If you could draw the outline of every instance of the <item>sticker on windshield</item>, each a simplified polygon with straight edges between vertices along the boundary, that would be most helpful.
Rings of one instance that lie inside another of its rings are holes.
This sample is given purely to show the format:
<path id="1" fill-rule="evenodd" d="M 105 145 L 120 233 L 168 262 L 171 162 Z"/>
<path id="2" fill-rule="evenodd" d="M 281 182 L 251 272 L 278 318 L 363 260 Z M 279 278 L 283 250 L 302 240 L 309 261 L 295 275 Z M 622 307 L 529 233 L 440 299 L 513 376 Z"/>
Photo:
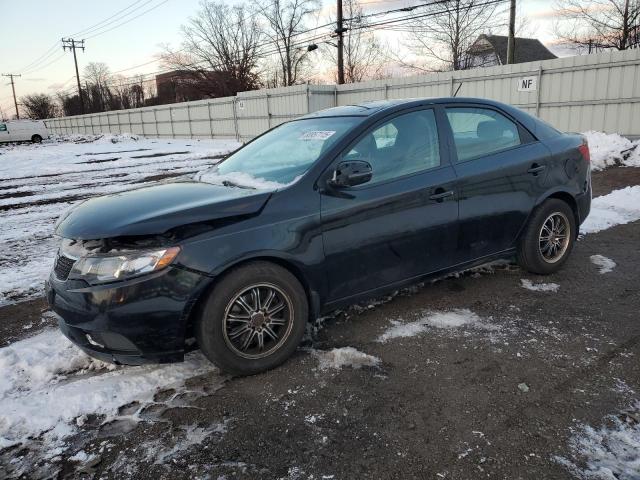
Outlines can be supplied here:
<path id="1" fill-rule="evenodd" d="M 306 141 L 311 140 L 325 140 L 327 139 L 336 133 L 336 131 L 310 131 L 302 134 L 298 139 Z"/>

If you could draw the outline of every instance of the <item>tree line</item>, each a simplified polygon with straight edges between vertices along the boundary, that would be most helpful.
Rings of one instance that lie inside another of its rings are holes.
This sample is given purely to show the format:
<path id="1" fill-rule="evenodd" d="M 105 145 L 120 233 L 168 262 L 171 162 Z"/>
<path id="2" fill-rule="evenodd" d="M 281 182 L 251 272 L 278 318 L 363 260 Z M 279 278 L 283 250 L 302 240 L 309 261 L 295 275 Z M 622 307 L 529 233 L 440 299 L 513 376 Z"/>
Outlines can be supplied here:
<path id="1" fill-rule="evenodd" d="M 132 78 L 112 74 L 106 64 L 94 61 L 85 66 L 81 81 L 81 90 L 86 114 L 205 98 L 232 96 L 239 92 L 268 87 L 288 86 L 307 82 L 318 83 L 336 81 L 337 47 L 327 33 L 335 28 L 335 13 L 325 13 L 319 0 L 251 0 L 246 4 L 229 4 L 222 0 L 202 0 L 198 12 L 181 27 L 182 43 L 178 49 L 165 45 L 157 56 L 164 72 L 157 79 L 140 76 Z M 386 24 L 371 14 L 366 15 L 359 0 L 344 0 L 344 70 L 346 83 L 398 75 L 405 71 L 443 71 L 473 68 L 479 65 L 473 61 L 473 44 L 479 35 L 503 30 L 507 20 L 505 4 L 485 0 L 463 0 L 425 1 L 419 12 L 408 14 L 405 21 Z M 557 0 L 556 38 L 582 52 L 591 53 L 592 49 L 624 49 L 638 47 L 640 42 L 640 0 Z M 20 102 L 25 116 L 38 119 L 80 114 L 80 99 L 77 89 L 52 95 L 37 94 L 21 97 Z M 393 48 L 388 45 L 389 30 L 400 39 Z M 520 33 L 528 29 L 526 18 L 519 15 Z"/>

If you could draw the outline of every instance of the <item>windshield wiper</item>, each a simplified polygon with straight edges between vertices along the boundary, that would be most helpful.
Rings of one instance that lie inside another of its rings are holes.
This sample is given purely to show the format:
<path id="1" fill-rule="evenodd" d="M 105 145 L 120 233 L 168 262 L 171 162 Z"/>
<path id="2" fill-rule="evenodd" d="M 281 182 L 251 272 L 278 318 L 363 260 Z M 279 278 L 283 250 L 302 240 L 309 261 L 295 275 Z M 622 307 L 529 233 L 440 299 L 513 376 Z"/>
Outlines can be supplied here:
<path id="1" fill-rule="evenodd" d="M 246 189 L 251 189 L 255 190 L 255 187 L 253 187 L 246 185 L 239 184 L 228 180 L 224 180 L 223 182 L 222 180 L 222 185 L 228 187 L 234 187 Z"/>

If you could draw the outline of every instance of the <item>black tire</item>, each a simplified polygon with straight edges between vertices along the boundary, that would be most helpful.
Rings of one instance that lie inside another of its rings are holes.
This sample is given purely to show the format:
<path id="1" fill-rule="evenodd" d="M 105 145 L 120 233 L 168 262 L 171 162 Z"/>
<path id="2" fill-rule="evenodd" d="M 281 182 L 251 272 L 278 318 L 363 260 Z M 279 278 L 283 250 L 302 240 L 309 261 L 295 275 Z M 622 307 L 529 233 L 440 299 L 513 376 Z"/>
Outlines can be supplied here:
<path id="1" fill-rule="evenodd" d="M 39 135 L 36 134 L 31 137 L 31 141 L 34 143 L 41 143 L 42 141 L 42 137 Z"/>
<path id="2" fill-rule="evenodd" d="M 571 207 L 564 201 L 557 199 L 548 199 L 535 209 L 519 241 L 517 252 L 518 262 L 522 268 L 532 273 L 546 275 L 558 271 L 566 261 L 572 250 L 576 238 L 577 228 L 575 217 Z M 559 224 L 565 223 L 566 237 L 566 246 L 564 238 L 560 239 L 561 234 L 548 234 L 551 225 Z M 559 247 L 548 248 L 549 243 L 561 242 Z"/>
<path id="3" fill-rule="evenodd" d="M 234 375 L 251 375 L 275 368 L 292 355 L 300 343 L 304 333 L 308 319 L 308 304 L 305 291 L 295 276 L 283 267 L 269 262 L 255 261 L 232 270 L 221 278 L 210 292 L 195 323 L 195 335 L 199 346 L 204 355 L 224 372 Z M 273 310 L 282 304 L 282 318 L 288 318 L 287 324 L 274 324 L 284 320 L 268 314 L 270 306 L 267 302 L 272 291 L 271 302 L 278 302 Z M 250 314 L 248 310 L 240 309 L 243 299 L 251 311 L 256 303 L 253 291 L 257 288 L 258 303 L 265 307 Z M 256 332 L 251 338 L 252 349 L 241 350 L 243 345 L 252 331 Z M 235 329 L 249 329 L 249 333 L 238 336 Z M 263 339 L 264 352 L 256 344 L 260 335 Z M 278 341 L 267 335 L 267 328 L 271 329 L 270 334 L 276 334 Z M 232 318 L 248 317 L 247 323 L 233 323 L 246 321 Z"/>

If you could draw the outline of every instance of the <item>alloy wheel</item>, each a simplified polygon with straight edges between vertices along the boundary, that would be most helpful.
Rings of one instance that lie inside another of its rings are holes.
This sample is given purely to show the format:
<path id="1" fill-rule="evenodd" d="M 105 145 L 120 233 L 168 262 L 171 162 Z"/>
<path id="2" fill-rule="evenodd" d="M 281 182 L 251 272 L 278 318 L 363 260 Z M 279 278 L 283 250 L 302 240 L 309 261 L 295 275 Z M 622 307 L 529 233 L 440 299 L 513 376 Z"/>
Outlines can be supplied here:
<path id="1" fill-rule="evenodd" d="M 226 307 L 224 317 L 224 339 L 226 344 L 235 354 L 248 359 L 257 359 L 265 357 L 279 349 L 289 336 L 293 325 L 293 309 L 292 302 L 288 295 L 275 285 L 268 283 L 258 283 L 245 288 L 233 297 Z"/>
<path id="2" fill-rule="evenodd" d="M 564 213 L 560 212 L 554 212 L 548 216 L 542 224 L 539 234 L 539 251 L 544 261 L 548 263 L 555 263 L 562 259 L 569 246 L 571 232 L 570 222 Z"/>

